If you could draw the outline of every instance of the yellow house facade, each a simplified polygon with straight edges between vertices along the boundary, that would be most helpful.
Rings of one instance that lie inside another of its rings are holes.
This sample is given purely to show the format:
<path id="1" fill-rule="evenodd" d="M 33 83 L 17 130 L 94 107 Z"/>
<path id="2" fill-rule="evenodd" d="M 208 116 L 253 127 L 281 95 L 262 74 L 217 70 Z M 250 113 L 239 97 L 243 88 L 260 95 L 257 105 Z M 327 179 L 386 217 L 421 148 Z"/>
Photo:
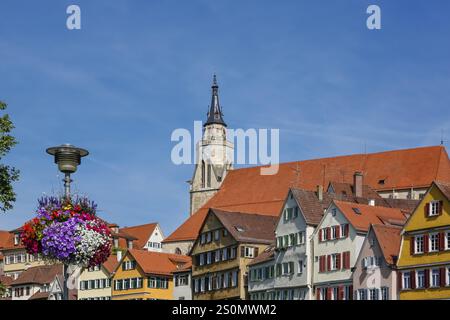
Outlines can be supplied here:
<path id="1" fill-rule="evenodd" d="M 399 299 L 404 300 L 450 299 L 450 188 L 450 184 L 434 182 L 424 196 L 405 225 L 402 234 L 402 242 L 399 257 L 397 264 L 399 271 Z"/>
<path id="2" fill-rule="evenodd" d="M 199 236 L 195 242 L 190 253 L 192 257 L 192 272 L 193 300 L 209 300 L 248 299 L 247 281 L 248 273 L 248 264 L 262 252 L 273 242 L 276 217 L 253 214 L 244 214 L 236 212 L 228 212 L 211 208 L 200 230 Z"/>
<path id="3" fill-rule="evenodd" d="M 173 300 L 173 271 L 181 267 L 191 259 L 186 256 L 155 252 L 151 252 L 144 250 L 131 249 L 126 252 L 119 264 L 116 268 L 112 278 L 112 300 Z"/>

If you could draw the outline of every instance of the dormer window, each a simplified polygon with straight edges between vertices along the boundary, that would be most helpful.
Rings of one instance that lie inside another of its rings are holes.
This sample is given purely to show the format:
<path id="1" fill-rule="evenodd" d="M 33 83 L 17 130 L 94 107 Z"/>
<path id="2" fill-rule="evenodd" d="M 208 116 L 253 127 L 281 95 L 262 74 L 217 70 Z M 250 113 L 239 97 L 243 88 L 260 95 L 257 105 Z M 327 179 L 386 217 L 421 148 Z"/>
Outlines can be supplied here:
<path id="1" fill-rule="evenodd" d="M 20 236 L 17 232 L 15 235 L 14 233 L 14 245 L 16 246 L 20 244 Z"/>
<path id="2" fill-rule="evenodd" d="M 355 213 L 360 215 L 361 213 L 360 209 L 355 207 L 352 208 Z"/>
<path id="3" fill-rule="evenodd" d="M 378 182 L 379 185 L 384 185 L 385 183 L 385 179 L 380 179 Z"/>

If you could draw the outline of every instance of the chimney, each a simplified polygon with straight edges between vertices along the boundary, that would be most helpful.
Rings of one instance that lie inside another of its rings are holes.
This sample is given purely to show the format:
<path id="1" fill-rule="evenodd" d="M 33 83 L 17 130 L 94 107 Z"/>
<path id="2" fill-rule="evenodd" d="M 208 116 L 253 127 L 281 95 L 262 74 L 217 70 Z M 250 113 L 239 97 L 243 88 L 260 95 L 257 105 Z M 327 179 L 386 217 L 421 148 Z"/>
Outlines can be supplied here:
<path id="1" fill-rule="evenodd" d="M 363 174 L 360 172 L 355 172 L 354 175 L 354 179 L 353 183 L 354 193 L 355 196 L 361 198 L 363 195 Z"/>
<path id="2" fill-rule="evenodd" d="M 116 253 L 117 257 L 117 261 L 120 262 L 122 258 L 122 251 L 118 250 Z"/>
<path id="3" fill-rule="evenodd" d="M 323 186 L 321 185 L 317 185 L 317 196 L 319 200 L 319 201 L 323 201 Z"/>

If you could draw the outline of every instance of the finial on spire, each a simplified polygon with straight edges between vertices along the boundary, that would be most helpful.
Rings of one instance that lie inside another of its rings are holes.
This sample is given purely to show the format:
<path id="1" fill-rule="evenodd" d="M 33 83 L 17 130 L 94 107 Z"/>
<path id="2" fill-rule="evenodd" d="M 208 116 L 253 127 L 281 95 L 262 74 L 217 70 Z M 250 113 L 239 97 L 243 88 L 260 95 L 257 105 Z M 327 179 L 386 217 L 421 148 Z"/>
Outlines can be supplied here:
<path id="1" fill-rule="evenodd" d="M 226 127 L 226 125 L 223 119 L 223 115 L 222 110 L 220 106 L 219 101 L 218 89 L 219 87 L 217 83 L 217 78 L 215 73 L 213 76 L 212 93 L 211 104 L 209 107 L 208 117 L 206 122 L 205 122 L 204 126 L 211 124 L 220 124 Z"/>

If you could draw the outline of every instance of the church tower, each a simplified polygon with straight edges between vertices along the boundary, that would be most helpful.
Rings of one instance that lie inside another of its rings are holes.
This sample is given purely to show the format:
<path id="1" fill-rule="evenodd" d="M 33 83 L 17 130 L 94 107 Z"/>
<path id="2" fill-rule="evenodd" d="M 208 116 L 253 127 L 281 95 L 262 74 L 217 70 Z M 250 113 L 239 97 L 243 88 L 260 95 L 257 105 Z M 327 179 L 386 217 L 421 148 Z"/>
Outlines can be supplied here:
<path id="1" fill-rule="evenodd" d="M 203 135 L 196 147 L 196 163 L 193 178 L 190 182 L 190 215 L 194 214 L 201 207 L 218 191 L 228 171 L 233 169 L 234 145 L 226 139 L 226 124 L 223 119 L 222 109 L 220 105 L 218 91 L 219 87 L 217 83 L 216 74 L 213 78 L 211 104 L 207 116 L 207 120 L 203 126 Z"/>

